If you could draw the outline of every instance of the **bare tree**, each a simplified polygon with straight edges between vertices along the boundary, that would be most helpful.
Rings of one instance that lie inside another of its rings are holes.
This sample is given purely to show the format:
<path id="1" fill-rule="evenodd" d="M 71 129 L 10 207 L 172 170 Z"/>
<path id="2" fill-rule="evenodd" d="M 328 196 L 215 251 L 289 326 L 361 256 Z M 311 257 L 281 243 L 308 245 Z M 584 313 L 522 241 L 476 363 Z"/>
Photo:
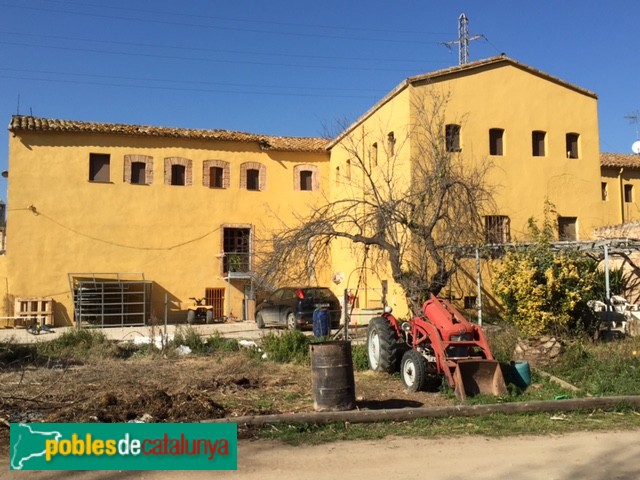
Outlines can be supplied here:
<path id="1" fill-rule="evenodd" d="M 344 238 L 352 247 L 365 247 L 370 261 L 378 267 L 390 272 L 393 279 L 404 291 L 410 308 L 416 312 L 428 291 L 437 294 L 447 283 L 456 267 L 458 246 L 478 244 L 483 241 L 482 213 L 492 202 L 491 192 L 485 183 L 489 166 L 485 160 L 466 160 L 446 136 L 445 113 L 450 97 L 431 92 L 412 102 L 414 120 L 408 125 L 406 138 L 392 139 L 384 144 L 383 161 L 377 161 L 361 136 L 347 135 L 333 148 L 344 148 L 348 157 L 352 188 L 341 189 L 345 194 L 327 201 L 304 217 L 297 218 L 298 224 L 284 228 L 273 237 L 269 254 L 262 257 L 258 268 L 262 275 L 275 281 L 284 278 L 301 280 L 307 278 L 313 263 L 328 261 L 332 242 Z"/>

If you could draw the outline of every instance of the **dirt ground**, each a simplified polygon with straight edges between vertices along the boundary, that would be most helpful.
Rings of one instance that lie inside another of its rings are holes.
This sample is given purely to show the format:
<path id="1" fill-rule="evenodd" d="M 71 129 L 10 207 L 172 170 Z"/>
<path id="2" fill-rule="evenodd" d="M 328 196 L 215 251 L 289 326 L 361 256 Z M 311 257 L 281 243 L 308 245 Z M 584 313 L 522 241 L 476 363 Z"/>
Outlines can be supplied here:
<path id="1" fill-rule="evenodd" d="M 39 367 L 20 365 L 0 371 L 0 478 L 42 480 L 61 479 L 61 472 L 17 472 L 8 470 L 8 425 L 12 422 L 123 422 L 143 418 L 158 422 L 196 422 L 200 420 L 244 415 L 312 411 L 311 367 L 262 362 L 250 363 L 242 353 L 229 353 L 207 358 L 104 360 L 84 365 L 69 361 Z M 515 478 L 524 479 L 640 479 L 640 431 L 584 433 L 558 436 L 495 439 L 468 437 L 431 439 L 389 438 L 377 441 L 339 442 L 314 446 L 290 446 L 271 441 L 251 440 L 240 435 L 237 472 L 159 472 L 115 471 L 64 472 L 64 477 L 79 480 L 140 480 L 225 478 L 236 479 L 286 480 L 338 478 L 363 479 L 378 478 L 411 479 L 428 474 L 429 478 L 456 479 L 472 476 L 476 479 Z M 451 401 L 436 393 L 404 391 L 399 379 L 371 372 L 356 372 L 355 379 L 358 409 L 451 405 Z"/>
<path id="2" fill-rule="evenodd" d="M 313 411 L 313 395 L 311 381 L 311 367 L 267 362 L 248 362 L 247 357 L 241 353 L 223 353 L 207 358 L 105 360 L 83 365 L 71 361 L 42 366 L 22 365 L 0 370 L 0 446 L 8 445 L 9 423 L 22 422 L 124 422 L 143 419 L 155 422 L 197 422 L 203 420 L 247 415 Z M 387 375 L 370 372 L 355 372 L 355 383 L 358 408 L 389 408 L 451 405 L 451 401 L 436 393 L 419 392 L 413 393 L 404 390 L 400 380 Z"/>
<path id="3" fill-rule="evenodd" d="M 212 479 L 253 480 L 332 480 L 338 478 L 357 480 L 385 479 L 408 480 L 423 478 L 442 480 L 455 480 L 469 478 L 476 480 L 514 479 L 523 480 L 547 479 L 552 480 L 637 480 L 640 476 L 640 447 L 638 430 L 621 432 L 584 432 L 558 436 L 502 438 L 464 437 L 430 439 L 392 438 L 376 441 L 339 442 L 314 446 L 290 446 L 271 441 L 253 441 L 241 440 L 238 444 L 238 471 L 177 471 L 173 472 L 131 471 L 45 472 L 29 471 L 8 471 L 8 457 L 5 452 L 0 453 L 0 478 L 11 480 L 56 480 L 62 478 L 78 480 L 196 480 Z"/>

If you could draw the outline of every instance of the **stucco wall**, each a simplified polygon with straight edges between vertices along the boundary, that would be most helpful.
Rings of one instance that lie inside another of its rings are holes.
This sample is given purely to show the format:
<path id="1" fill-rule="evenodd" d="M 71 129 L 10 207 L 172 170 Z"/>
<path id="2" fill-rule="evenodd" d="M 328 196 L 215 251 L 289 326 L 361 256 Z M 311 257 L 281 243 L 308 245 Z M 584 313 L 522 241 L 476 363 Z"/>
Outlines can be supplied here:
<path id="1" fill-rule="evenodd" d="M 222 268 L 222 226 L 252 227 L 255 240 L 268 238 L 272 231 L 321 199 L 327 188 L 328 156 L 322 153 L 278 152 L 260 149 L 257 144 L 130 136 L 35 132 L 21 132 L 10 136 L 9 155 L 10 178 L 8 195 L 7 268 L 11 276 L 10 295 L 34 297 L 53 297 L 56 302 L 56 320 L 58 324 L 70 323 L 73 313 L 68 274 L 82 272 L 139 272 L 154 283 L 154 316 L 162 318 L 165 291 L 169 295 L 171 320 L 181 320 L 190 296 L 203 297 L 205 288 L 225 287 Z M 153 157 L 154 175 L 151 185 L 138 185 L 124 182 L 124 156 L 133 154 Z M 206 160 L 222 160 L 230 163 L 230 188 L 216 189 L 203 185 L 203 165 Z M 191 185 L 177 186 L 165 184 L 165 159 L 173 156 L 192 161 Z M 240 171 L 244 162 L 257 162 L 266 168 L 262 191 L 251 191 L 241 188 Z M 319 189 L 314 192 L 295 190 L 294 167 L 299 164 L 317 166 Z M 88 181 L 90 153 L 110 154 L 110 182 L 102 183 Z M 243 285 L 234 284 L 225 314 L 242 315 Z"/>

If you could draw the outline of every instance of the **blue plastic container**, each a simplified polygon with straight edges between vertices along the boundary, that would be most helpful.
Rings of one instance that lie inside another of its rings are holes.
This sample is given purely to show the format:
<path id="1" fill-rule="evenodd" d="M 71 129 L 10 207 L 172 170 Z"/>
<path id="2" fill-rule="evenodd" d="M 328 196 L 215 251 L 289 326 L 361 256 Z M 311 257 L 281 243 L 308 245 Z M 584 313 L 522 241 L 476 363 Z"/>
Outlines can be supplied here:
<path id="1" fill-rule="evenodd" d="M 327 337 L 330 333 L 330 315 L 329 311 L 325 308 L 317 308 L 313 314 L 313 331 L 314 337 Z"/>
<path id="2" fill-rule="evenodd" d="M 513 368 L 512 370 L 513 378 L 513 383 L 519 387 L 524 389 L 531 385 L 531 372 L 529 363 L 525 361 L 512 361 L 511 364 Z"/>

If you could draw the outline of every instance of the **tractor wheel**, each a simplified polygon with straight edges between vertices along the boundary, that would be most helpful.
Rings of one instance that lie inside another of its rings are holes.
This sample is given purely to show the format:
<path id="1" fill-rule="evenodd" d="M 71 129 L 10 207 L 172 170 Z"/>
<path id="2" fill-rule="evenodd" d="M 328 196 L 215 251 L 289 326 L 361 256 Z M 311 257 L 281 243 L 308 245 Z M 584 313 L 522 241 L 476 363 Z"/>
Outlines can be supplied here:
<path id="1" fill-rule="evenodd" d="M 188 310 L 187 315 L 187 322 L 189 325 L 193 325 L 195 323 L 196 317 L 196 312 L 193 310 Z"/>
<path id="2" fill-rule="evenodd" d="M 414 350 L 409 350 L 403 355 L 401 368 L 400 372 L 402 380 L 407 389 L 412 392 L 415 392 L 424 390 L 427 383 L 427 363 L 424 357 L 418 352 Z"/>
<path id="3" fill-rule="evenodd" d="M 387 319 L 381 317 L 377 317 L 370 320 L 367 332 L 367 355 L 369 367 L 371 370 L 380 372 L 393 373 L 397 371 L 398 361 L 398 339 L 397 334 Z"/>
<path id="4" fill-rule="evenodd" d="M 206 312 L 206 316 L 205 318 L 206 324 L 213 324 L 214 322 L 213 315 L 213 311 L 211 310 L 207 310 Z"/>
<path id="5" fill-rule="evenodd" d="M 256 315 L 256 323 L 258 328 L 261 329 L 265 328 L 265 325 L 264 320 L 261 313 L 259 311 Z"/>
<path id="6" fill-rule="evenodd" d="M 287 329 L 291 330 L 295 330 L 299 327 L 297 325 L 295 316 L 293 312 L 288 312 L 290 313 L 287 313 L 285 318 L 286 320 L 286 325 Z"/>

